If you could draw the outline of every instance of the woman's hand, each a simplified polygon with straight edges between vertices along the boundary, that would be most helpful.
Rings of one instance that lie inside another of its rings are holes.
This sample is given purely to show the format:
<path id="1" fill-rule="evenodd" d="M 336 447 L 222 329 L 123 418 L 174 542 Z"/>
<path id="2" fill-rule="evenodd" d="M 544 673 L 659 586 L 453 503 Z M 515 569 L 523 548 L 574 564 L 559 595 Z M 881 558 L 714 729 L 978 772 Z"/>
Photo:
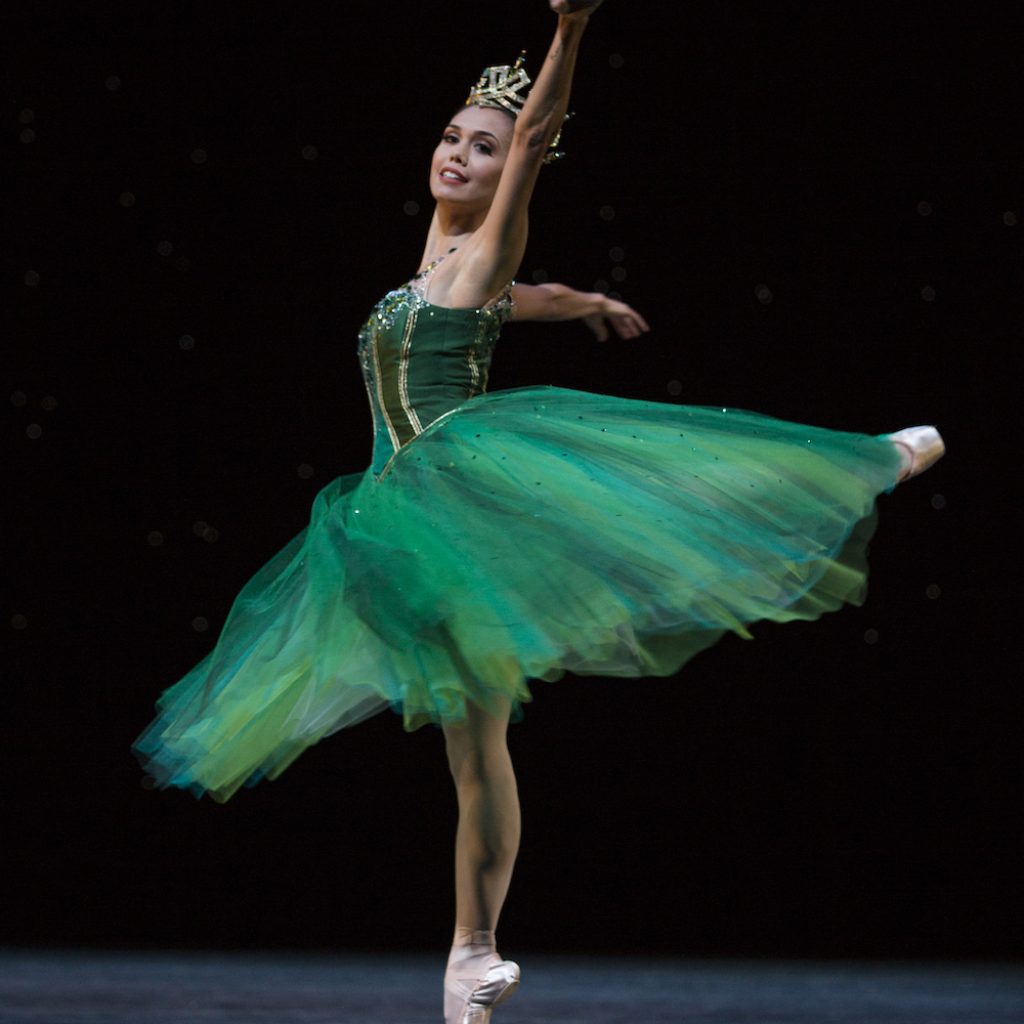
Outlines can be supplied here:
<path id="1" fill-rule="evenodd" d="M 583 292 L 560 283 L 551 282 L 539 285 L 514 284 L 512 289 L 513 307 L 512 318 L 516 320 L 550 322 L 557 321 L 582 320 L 601 342 L 609 337 L 608 324 L 620 338 L 629 339 L 651 330 L 643 317 L 629 305 L 600 292 Z"/>
<path id="2" fill-rule="evenodd" d="M 600 6 L 603 0 L 550 0 L 550 6 L 553 11 L 560 16 L 579 15 L 589 15 Z"/>
<path id="3" fill-rule="evenodd" d="M 605 296 L 598 312 L 581 317 L 582 321 L 595 335 L 598 341 L 606 341 L 609 336 L 608 324 L 621 339 L 633 339 L 650 330 L 649 326 L 642 316 L 626 303 Z"/>

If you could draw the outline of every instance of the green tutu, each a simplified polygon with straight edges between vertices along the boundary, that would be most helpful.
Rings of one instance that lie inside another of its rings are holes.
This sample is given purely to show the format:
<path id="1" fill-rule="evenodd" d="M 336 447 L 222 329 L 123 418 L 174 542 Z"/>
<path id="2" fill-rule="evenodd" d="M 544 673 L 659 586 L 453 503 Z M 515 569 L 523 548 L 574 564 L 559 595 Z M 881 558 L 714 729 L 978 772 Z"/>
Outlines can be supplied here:
<path id="1" fill-rule="evenodd" d="M 876 496 L 894 488 L 901 466 L 897 449 L 883 438 L 800 425 L 745 411 L 636 401 L 551 387 L 530 387 L 473 396 L 398 447 L 385 466 L 333 480 L 316 497 L 308 526 L 261 569 L 239 593 L 212 653 L 160 697 L 157 717 L 133 747 L 157 782 L 226 800 L 242 785 L 278 776 L 305 748 L 390 706 L 402 715 L 407 729 L 462 720 L 467 702 L 519 715 L 532 679 L 556 680 L 566 673 L 620 677 L 667 676 L 730 630 L 746 638 L 751 622 L 807 619 L 863 599 Z"/>

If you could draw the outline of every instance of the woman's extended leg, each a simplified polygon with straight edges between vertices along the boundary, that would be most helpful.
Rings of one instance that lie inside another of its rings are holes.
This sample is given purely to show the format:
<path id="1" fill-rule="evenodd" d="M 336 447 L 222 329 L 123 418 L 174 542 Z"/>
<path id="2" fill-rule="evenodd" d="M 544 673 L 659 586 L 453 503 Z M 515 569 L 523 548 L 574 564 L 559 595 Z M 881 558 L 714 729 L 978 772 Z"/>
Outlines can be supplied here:
<path id="1" fill-rule="evenodd" d="M 452 948 L 445 977 L 445 1019 L 449 1024 L 488 1019 L 490 1007 L 512 993 L 518 981 L 518 967 L 498 957 L 494 932 L 509 886 L 520 839 L 520 810 L 515 777 L 507 745 L 508 707 L 496 716 L 469 703 L 464 724 L 444 727 L 447 755 L 457 795 L 459 815 L 455 849 L 456 915 Z"/>
<path id="2" fill-rule="evenodd" d="M 907 428 L 886 436 L 900 450 L 903 466 L 899 481 L 903 481 L 919 474 L 933 465 L 945 452 L 945 443 L 935 427 L 927 425 Z"/>

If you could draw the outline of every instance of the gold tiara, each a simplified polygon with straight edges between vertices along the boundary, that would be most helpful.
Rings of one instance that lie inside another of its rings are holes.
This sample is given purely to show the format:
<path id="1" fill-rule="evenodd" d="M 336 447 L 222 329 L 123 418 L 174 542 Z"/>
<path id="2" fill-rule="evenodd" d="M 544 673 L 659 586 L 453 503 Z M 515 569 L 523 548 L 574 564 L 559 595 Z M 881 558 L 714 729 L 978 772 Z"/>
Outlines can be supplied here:
<path id="1" fill-rule="evenodd" d="M 525 95 L 520 94 L 532 83 L 524 67 L 526 51 L 522 51 L 514 65 L 491 66 L 484 69 L 478 81 L 471 89 L 465 104 L 502 109 L 517 118 L 525 103 Z M 557 150 L 562 131 L 561 126 L 550 144 L 551 151 L 546 155 L 543 162 L 550 163 L 563 157 L 564 153 Z M 567 113 L 564 120 L 568 120 L 572 115 Z"/>
<path id="2" fill-rule="evenodd" d="M 478 82 L 471 89 L 465 105 L 500 108 L 505 110 L 517 117 L 525 102 L 525 96 L 519 94 L 532 83 L 523 66 L 526 54 L 523 50 L 513 66 L 494 66 L 485 68 Z"/>

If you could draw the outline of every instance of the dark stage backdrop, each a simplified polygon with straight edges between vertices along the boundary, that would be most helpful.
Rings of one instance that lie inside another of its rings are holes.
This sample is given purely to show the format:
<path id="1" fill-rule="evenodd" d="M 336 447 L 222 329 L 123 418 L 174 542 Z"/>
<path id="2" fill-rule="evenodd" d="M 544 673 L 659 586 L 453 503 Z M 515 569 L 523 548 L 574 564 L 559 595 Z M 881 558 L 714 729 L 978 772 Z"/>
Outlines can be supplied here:
<path id="1" fill-rule="evenodd" d="M 618 290 L 654 327 L 642 341 L 597 343 L 581 325 L 510 325 L 495 357 L 493 388 L 545 383 L 670 402 L 747 407 L 791 419 L 874 433 L 935 421 L 950 447 L 941 465 L 883 500 L 868 603 L 813 624 L 757 628 L 754 642 L 729 638 L 670 680 L 575 679 L 541 685 L 511 739 L 525 808 L 523 851 L 502 925 L 504 948 L 754 955 L 1015 956 L 1021 952 L 1020 884 L 1019 445 L 1014 402 L 1020 379 L 1022 245 L 1020 27 L 929 4 L 608 3 L 591 21 L 560 164 L 542 171 L 521 279 Z M 238 588 L 306 522 L 313 496 L 334 476 L 366 467 L 372 433 L 354 351 L 357 330 L 376 297 L 415 271 L 430 214 L 427 163 L 440 128 L 485 64 L 511 62 L 523 46 L 535 71 L 552 24 L 543 0 L 486 5 L 453 0 L 443 4 L 264 5 L 86 4 L 5 16 L 6 208 L 4 233 L 5 575 L 2 748 L 6 759 L 3 944 L 446 948 L 450 932 L 453 799 L 437 730 L 406 734 L 391 713 L 320 743 L 277 780 L 240 793 L 228 805 L 145 789 L 128 745 L 151 718 L 154 700 L 210 649 Z"/>

